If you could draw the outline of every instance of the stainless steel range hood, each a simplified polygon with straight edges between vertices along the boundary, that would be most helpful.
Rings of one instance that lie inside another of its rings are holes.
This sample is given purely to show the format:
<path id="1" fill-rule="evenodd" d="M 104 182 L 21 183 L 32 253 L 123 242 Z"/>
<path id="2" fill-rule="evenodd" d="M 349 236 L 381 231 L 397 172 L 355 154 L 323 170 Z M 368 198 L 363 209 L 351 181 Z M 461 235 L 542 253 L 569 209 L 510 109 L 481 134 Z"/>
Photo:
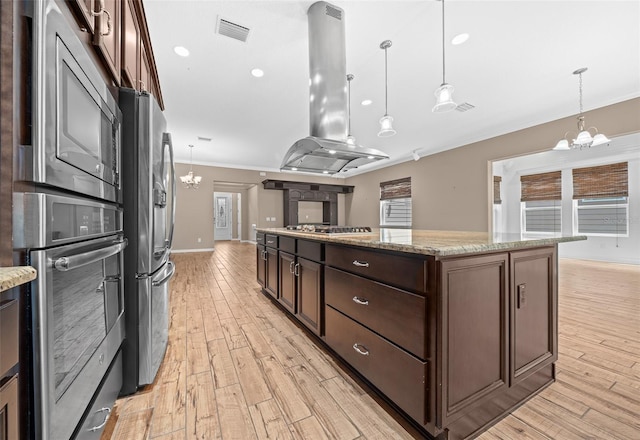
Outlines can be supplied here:
<path id="1" fill-rule="evenodd" d="M 378 150 L 347 143 L 347 91 L 344 10 L 323 1 L 319 1 L 311 5 L 308 12 L 310 67 L 310 136 L 295 142 L 285 155 L 280 170 L 286 170 L 333 174 L 355 168 L 365 164 L 388 158 L 386 154 Z"/>

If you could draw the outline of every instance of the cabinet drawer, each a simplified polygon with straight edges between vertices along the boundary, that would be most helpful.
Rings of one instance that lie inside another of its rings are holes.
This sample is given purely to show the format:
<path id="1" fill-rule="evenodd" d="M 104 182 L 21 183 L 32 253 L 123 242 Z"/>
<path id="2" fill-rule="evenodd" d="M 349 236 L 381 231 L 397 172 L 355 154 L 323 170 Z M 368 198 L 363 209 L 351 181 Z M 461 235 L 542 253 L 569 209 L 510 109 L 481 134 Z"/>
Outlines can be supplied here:
<path id="1" fill-rule="evenodd" d="M 278 248 L 278 236 L 276 235 L 266 234 L 265 237 L 265 245 L 268 247 Z"/>
<path id="2" fill-rule="evenodd" d="M 326 341 L 331 348 L 409 415 L 421 424 L 426 423 L 426 397 L 427 363 L 421 361 L 330 307 L 326 305 Z"/>
<path id="3" fill-rule="evenodd" d="M 77 434 L 77 439 L 85 440 L 94 439 L 100 439 L 102 432 L 111 413 L 112 408 L 117 398 L 122 386 L 122 353 L 120 352 L 116 357 L 107 374 L 107 376 L 96 396 L 94 401 L 86 415 L 81 427 Z"/>
<path id="4" fill-rule="evenodd" d="M 265 243 L 265 234 L 263 233 L 256 233 L 256 243 L 260 245 L 260 244 L 264 245 Z"/>
<path id="5" fill-rule="evenodd" d="M 306 240 L 297 239 L 297 254 L 299 256 L 313 261 L 320 262 L 324 261 L 324 247 L 323 243 Z"/>
<path id="6" fill-rule="evenodd" d="M 295 254 L 296 246 L 296 241 L 295 239 L 291 237 L 279 236 L 279 246 L 278 246 L 280 250 L 287 252 L 291 254 Z"/>
<path id="7" fill-rule="evenodd" d="M 399 287 L 414 291 L 425 292 L 427 279 L 426 259 L 418 257 L 414 258 L 403 255 L 358 248 L 354 248 L 332 245 L 326 245 L 326 264 L 341 269 Z"/>
<path id="8" fill-rule="evenodd" d="M 19 314 L 18 309 L 18 299 L 14 299 L 4 301 L 0 303 L 0 378 L 11 368 L 18 363 L 19 357 L 18 352 L 18 318 Z"/>
<path id="9" fill-rule="evenodd" d="M 414 294 L 332 268 L 327 267 L 325 271 L 325 302 L 343 313 L 414 354 L 422 359 L 426 359 L 425 330 L 426 302 L 424 297 Z"/>

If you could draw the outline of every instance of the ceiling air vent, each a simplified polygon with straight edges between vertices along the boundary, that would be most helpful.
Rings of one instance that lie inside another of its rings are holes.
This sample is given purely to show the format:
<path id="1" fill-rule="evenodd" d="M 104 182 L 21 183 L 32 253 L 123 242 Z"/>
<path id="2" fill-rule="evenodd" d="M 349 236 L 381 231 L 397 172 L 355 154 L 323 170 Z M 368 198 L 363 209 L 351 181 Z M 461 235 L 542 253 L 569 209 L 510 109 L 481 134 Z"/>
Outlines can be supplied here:
<path id="1" fill-rule="evenodd" d="M 339 20 L 343 19 L 342 18 L 342 11 L 327 4 L 326 7 L 326 15 L 330 16 Z"/>
<path id="2" fill-rule="evenodd" d="M 199 136 L 196 138 L 200 141 L 207 142 L 211 142 L 212 140 L 212 138 L 200 136 Z"/>
<path id="3" fill-rule="evenodd" d="M 467 102 L 460 104 L 454 109 L 460 112 L 465 112 L 474 108 L 475 108 L 475 106 L 469 103 L 465 103 Z"/>
<path id="4" fill-rule="evenodd" d="M 249 33 L 250 29 L 222 18 L 219 18 L 217 26 L 217 33 L 246 43 Z"/>

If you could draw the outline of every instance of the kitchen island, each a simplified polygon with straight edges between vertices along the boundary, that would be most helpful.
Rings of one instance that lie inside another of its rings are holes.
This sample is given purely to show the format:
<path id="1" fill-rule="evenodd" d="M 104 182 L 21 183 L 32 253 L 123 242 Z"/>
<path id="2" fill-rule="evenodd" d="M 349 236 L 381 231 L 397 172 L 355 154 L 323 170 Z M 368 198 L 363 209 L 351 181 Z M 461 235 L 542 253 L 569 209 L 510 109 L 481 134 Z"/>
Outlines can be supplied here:
<path id="1" fill-rule="evenodd" d="M 371 233 L 329 234 L 282 229 L 259 229 L 257 235 L 257 276 L 264 292 L 313 333 L 315 337 L 413 424 L 431 437 L 455 439 L 474 437 L 554 381 L 557 356 L 557 243 L 583 240 L 583 235 L 524 240 L 518 235 L 496 235 L 474 232 L 375 229 Z"/>

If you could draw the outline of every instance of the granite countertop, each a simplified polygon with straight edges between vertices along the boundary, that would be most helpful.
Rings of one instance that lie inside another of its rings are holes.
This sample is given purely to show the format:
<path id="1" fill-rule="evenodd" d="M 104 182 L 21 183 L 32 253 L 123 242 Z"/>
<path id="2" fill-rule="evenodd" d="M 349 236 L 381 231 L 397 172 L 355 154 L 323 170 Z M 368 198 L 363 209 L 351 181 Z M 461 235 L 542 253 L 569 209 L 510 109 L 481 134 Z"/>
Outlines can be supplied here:
<path id="1" fill-rule="evenodd" d="M 0 267 L 0 292 L 1 292 L 28 282 L 35 279 L 37 275 L 36 270 L 30 266 L 18 266 L 16 267 Z"/>
<path id="2" fill-rule="evenodd" d="M 553 245 L 557 243 L 586 240 L 587 236 L 558 236 L 523 239 L 520 234 L 508 233 L 490 235 L 484 232 L 450 231 L 403 229 L 372 229 L 372 233 L 336 234 L 326 234 L 288 230 L 284 228 L 257 228 L 258 232 L 269 233 L 333 243 L 404 252 L 442 257 L 489 252 L 487 251 L 518 249 L 549 245 Z"/>

